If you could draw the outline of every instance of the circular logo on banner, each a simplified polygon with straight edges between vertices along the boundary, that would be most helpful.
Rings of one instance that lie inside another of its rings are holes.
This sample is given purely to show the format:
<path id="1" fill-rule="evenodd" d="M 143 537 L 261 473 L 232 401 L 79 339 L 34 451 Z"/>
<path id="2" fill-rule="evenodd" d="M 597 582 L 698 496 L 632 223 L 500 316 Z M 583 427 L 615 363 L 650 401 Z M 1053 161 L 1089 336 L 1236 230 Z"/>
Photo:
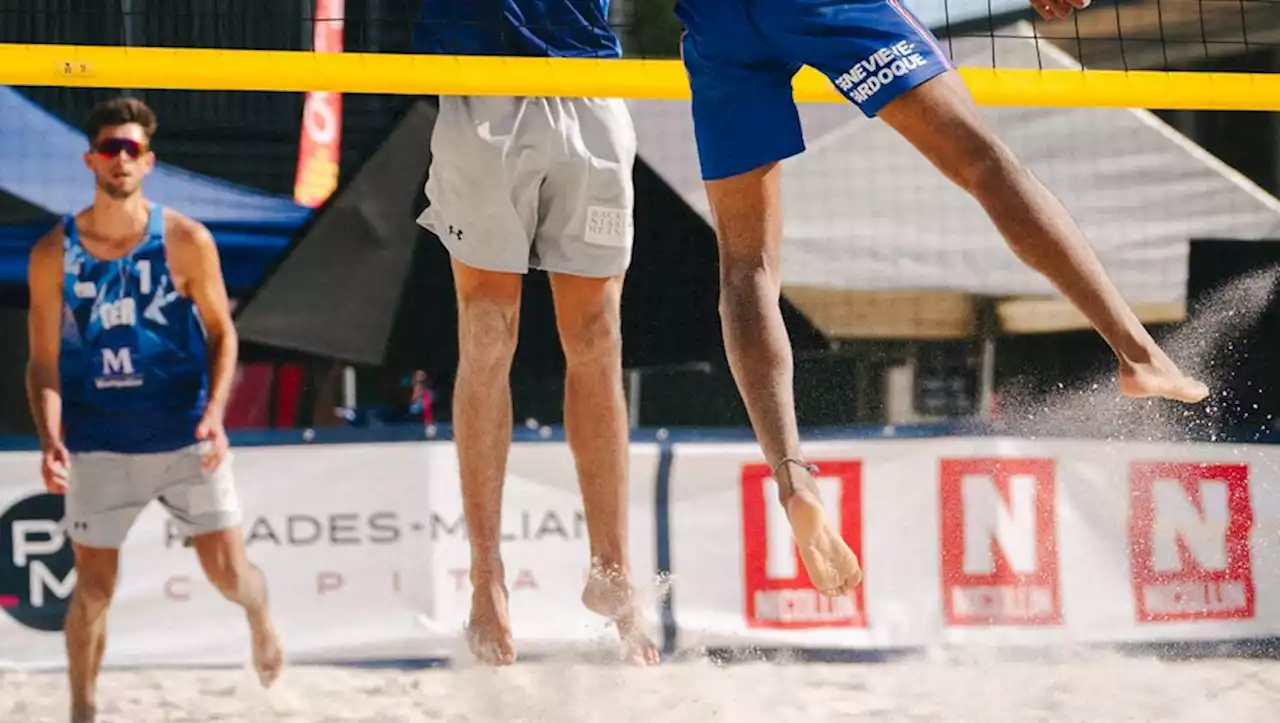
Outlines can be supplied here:
<path id="1" fill-rule="evenodd" d="M 73 549 L 61 525 L 65 510 L 64 496 L 42 493 L 19 500 L 0 515 L 0 576 L 0 608 L 17 622 L 31 628 L 48 632 L 57 632 L 63 629 L 68 602 L 75 585 Z"/>

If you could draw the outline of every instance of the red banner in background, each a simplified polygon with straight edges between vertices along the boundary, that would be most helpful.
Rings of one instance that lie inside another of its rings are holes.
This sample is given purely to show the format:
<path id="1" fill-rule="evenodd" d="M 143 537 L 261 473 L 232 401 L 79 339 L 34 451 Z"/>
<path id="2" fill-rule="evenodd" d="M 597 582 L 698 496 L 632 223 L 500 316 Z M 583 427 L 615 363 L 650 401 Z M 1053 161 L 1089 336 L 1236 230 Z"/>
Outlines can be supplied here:
<path id="1" fill-rule="evenodd" d="M 304 106 L 294 198 L 297 203 L 312 208 L 320 206 L 337 187 L 339 170 L 342 112 L 341 93 L 319 92 L 308 92 Z M 339 53 L 343 52 L 343 39 L 345 0 L 316 0 L 313 42 L 313 51 Z"/>

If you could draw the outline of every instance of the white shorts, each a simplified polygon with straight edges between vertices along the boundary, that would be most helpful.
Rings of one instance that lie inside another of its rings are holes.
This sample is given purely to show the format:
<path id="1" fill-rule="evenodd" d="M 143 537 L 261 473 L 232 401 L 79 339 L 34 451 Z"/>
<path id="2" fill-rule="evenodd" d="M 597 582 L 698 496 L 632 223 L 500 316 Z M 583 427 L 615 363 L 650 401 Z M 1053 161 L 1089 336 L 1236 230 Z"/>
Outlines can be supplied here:
<path id="1" fill-rule="evenodd" d="M 158 501 L 169 513 L 184 535 L 195 536 L 229 528 L 241 523 L 242 514 L 231 470 L 232 459 L 229 451 L 218 469 L 212 473 L 202 470 L 200 455 L 203 444 L 196 444 L 171 452 L 144 454 L 123 454 L 108 452 L 72 453 L 66 498 L 65 528 L 73 542 L 89 547 L 115 549 L 122 545 L 137 517 L 153 499 Z"/>
<path id="2" fill-rule="evenodd" d="M 601 279 L 623 273 L 630 265 L 633 236 L 635 130 L 624 101 L 613 99 L 442 96 L 431 142 L 432 161 L 424 191 L 430 204 L 417 221 L 440 238 L 452 256 L 466 265 L 485 270 L 520 273 L 533 269 Z"/>

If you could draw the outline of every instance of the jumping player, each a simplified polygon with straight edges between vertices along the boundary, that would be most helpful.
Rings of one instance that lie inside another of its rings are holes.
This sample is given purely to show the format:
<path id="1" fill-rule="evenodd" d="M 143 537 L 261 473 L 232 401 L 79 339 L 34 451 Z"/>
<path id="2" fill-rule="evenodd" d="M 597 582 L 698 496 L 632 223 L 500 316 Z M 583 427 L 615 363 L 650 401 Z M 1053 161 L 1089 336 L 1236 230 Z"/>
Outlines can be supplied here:
<path id="1" fill-rule="evenodd" d="M 532 268 L 549 273 L 561 345 L 566 360 L 565 427 L 576 465 L 588 528 L 592 571 L 581 598 L 588 608 L 612 620 L 621 636 L 624 657 L 637 664 L 657 663 L 658 650 L 644 634 L 630 579 L 627 546 L 628 436 L 621 364 L 620 296 L 632 249 L 634 130 L 626 105 L 618 99 L 526 97 L 442 97 L 431 143 L 433 157 L 424 191 L 430 203 L 418 222 L 438 236 L 450 253 L 457 296 L 460 358 L 454 387 L 453 420 L 471 555 L 472 605 L 467 634 L 471 650 L 484 664 L 507 665 L 515 660 L 504 571 L 499 546 L 502 490 L 513 426 L 509 376 L 516 345 L 523 276 Z M 414 35 L 415 48 L 422 53 L 510 56 L 619 57 L 620 44 L 607 23 L 607 0 L 424 0 Z"/>
<path id="2" fill-rule="evenodd" d="M 952 181 L 976 198 L 1019 259 L 1044 275 L 1081 310 L 1117 354 L 1120 391 L 1130 397 L 1162 397 L 1194 404 L 1208 396 L 1205 385 L 1184 375 L 1151 338 L 1115 288 L 1067 210 L 991 132 L 962 81 L 932 35 L 899 0 L 678 0 L 676 11 L 686 28 L 681 51 L 690 81 L 697 150 L 719 242 L 722 331 L 731 369 L 767 462 L 772 466 L 803 562 L 816 589 L 837 596 L 857 585 L 862 576 L 855 556 L 828 523 L 799 444 L 792 388 L 793 360 L 780 310 L 782 222 L 779 161 L 805 150 L 791 78 L 805 64 L 821 72 L 868 117 L 878 116 L 903 136 Z M 1033 0 L 1044 18 L 1065 18 L 1090 0 Z"/>
<path id="3" fill-rule="evenodd" d="M 155 163 L 149 144 L 158 124 L 153 111 L 138 99 L 120 98 L 97 104 L 87 121 L 91 149 L 83 157 L 97 184 L 92 205 L 57 225 L 38 242 L 30 258 L 28 395 L 42 446 L 42 473 L 48 490 L 66 494 L 65 526 L 73 543 L 77 580 L 65 626 L 73 723 L 95 721 L 96 685 L 106 641 L 107 612 L 117 580 L 119 550 L 138 514 L 155 498 L 191 540 L 208 579 L 228 599 L 244 608 L 251 632 L 253 662 L 263 686 L 272 684 L 283 664 L 281 645 L 267 610 L 267 588 L 263 573 L 246 559 L 223 419 L 239 348 L 214 241 L 204 225 L 145 199 L 140 186 Z"/>

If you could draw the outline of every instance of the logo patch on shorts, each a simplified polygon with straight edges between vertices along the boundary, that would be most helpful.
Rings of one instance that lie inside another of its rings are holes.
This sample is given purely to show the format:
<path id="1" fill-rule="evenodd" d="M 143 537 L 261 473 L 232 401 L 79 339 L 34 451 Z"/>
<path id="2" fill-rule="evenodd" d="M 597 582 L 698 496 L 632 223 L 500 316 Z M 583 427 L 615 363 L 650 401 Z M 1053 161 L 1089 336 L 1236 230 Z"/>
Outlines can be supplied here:
<path id="1" fill-rule="evenodd" d="M 615 247 L 625 247 L 629 245 L 631 236 L 630 231 L 630 216 L 626 210 L 596 206 L 589 206 L 587 212 L 586 227 L 584 231 L 584 237 L 587 243 Z"/>

